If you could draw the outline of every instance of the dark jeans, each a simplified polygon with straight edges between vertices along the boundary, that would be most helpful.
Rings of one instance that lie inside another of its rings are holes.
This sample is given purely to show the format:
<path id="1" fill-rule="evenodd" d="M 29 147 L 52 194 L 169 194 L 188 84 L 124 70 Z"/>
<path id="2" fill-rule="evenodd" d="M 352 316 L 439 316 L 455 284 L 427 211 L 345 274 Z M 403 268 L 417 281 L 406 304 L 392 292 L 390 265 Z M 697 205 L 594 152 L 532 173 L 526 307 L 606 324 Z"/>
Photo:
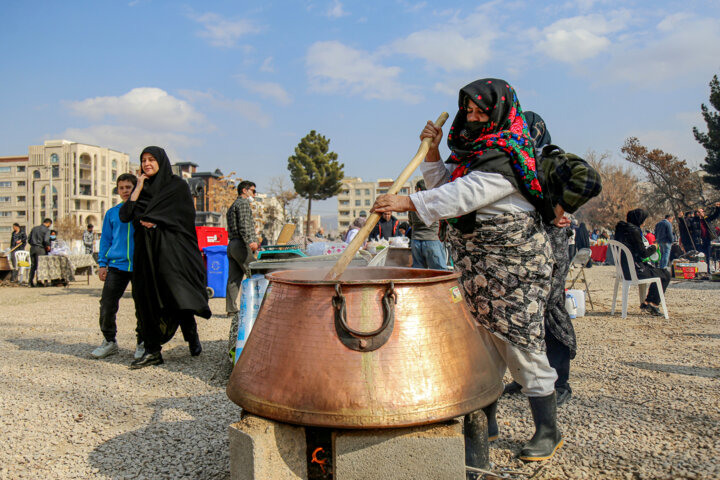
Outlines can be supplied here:
<path id="1" fill-rule="evenodd" d="M 33 285 L 35 281 L 35 277 L 37 269 L 38 261 L 38 256 L 48 255 L 45 248 L 37 246 L 31 246 L 30 251 L 30 258 L 31 262 L 29 282 L 30 285 Z"/>
<path id="2" fill-rule="evenodd" d="M 254 258 L 243 239 L 231 239 L 228 245 L 227 252 L 229 268 L 228 275 L 226 297 L 226 312 L 229 314 L 234 314 L 238 312 L 237 299 L 241 286 L 242 281 L 244 276 L 249 276 L 249 264 Z"/>
<path id="3" fill-rule="evenodd" d="M 546 353 L 550 366 L 556 370 L 558 377 L 555 383 L 555 390 L 567 390 L 571 392 L 572 390 L 568 382 L 569 378 L 570 364 L 570 349 L 565 345 L 556 339 L 547 328 L 545 334 Z"/>
<path id="4" fill-rule="evenodd" d="M 127 272 L 111 267 L 107 269 L 107 276 L 104 284 L 100 301 L 100 307 L 99 324 L 105 340 L 110 341 L 115 341 L 117 332 L 116 319 L 116 315 L 119 308 L 119 301 L 131 280 L 132 276 L 132 272 Z M 137 341 L 138 344 L 142 342 L 139 320 L 136 325 Z"/>
<path id="5" fill-rule="evenodd" d="M 188 310 L 181 310 L 172 312 L 179 321 L 179 325 L 183 335 L 184 340 L 189 343 L 194 340 L 198 340 L 197 325 L 193 312 Z M 162 345 L 156 341 L 161 336 L 152 334 L 146 336 L 145 345 L 144 345 L 146 353 L 151 354 L 161 352 Z M 150 325 L 145 327 L 150 329 L 151 334 L 153 329 L 158 327 L 155 325 Z"/>
<path id="6" fill-rule="evenodd" d="M 636 271 L 638 279 L 644 279 L 656 277 L 660 278 L 663 292 L 665 292 L 670 282 L 671 274 L 667 270 L 654 267 L 652 267 L 644 263 L 639 269 L 636 263 Z M 646 299 L 646 302 L 652 303 L 656 305 L 660 305 L 660 296 L 656 284 L 654 283 L 650 285 Z"/>

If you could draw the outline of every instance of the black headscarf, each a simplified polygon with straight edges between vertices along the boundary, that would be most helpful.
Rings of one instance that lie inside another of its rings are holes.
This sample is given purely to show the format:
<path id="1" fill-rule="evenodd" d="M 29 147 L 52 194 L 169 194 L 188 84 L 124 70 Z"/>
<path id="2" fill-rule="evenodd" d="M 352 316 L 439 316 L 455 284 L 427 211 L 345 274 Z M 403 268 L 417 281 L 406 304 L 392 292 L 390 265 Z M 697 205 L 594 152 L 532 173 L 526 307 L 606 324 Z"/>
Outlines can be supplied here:
<path id="1" fill-rule="evenodd" d="M 627 222 L 638 227 L 642 227 L 641 226 L 649 214 L 643 209 L 639 208 L 628 212 L 626 218 Z"/>
<path id="2" fill-rule="evenodd" d="M 548 145 L 552 142 L 550 133 L 543 118 L 537 113 L 530 111 L 525 111 L 524 115 L 528 125 L 529 132 L 535 146 L 536 152 L 540 152 L 544 146 Z"/>

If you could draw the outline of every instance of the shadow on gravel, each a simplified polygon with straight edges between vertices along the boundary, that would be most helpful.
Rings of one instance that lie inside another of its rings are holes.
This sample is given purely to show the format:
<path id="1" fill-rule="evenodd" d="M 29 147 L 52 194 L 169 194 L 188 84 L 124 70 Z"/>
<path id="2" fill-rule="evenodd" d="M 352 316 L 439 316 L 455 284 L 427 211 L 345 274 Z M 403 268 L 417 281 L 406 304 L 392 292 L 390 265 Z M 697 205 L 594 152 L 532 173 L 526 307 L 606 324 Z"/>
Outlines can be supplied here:
<path id="1" fill-rule="evenodd" d="M 709 338 L 716 339 L 720 339 L 720 334 L 715 334 L 695 333 L 686 333 L 683 335 L 693 337 Z"/>
<path id="2" fill-rule="evenodd" d="M 120 435 L 101 444 L 90 453 L 88 462 L 102 474 L 114 480 L 143 478 L 150 479 L 203 479 L 214 480 L 229 479 L 229 458 L 228 425 L 240 420 L 241 409 L 232 405 L 223 393 L 191 397 L 161 399 L 149 404 L 154 410 L 149 426 Z"/>
<path id="3" fill-rule="evenodd" d="M 720 368 L 710 367 L 695 367 L 679 365 L 672 365 L 643 362 L 621 362 L 626 365 L 652 371 L 679 374 L 711 378 L 720 378 Z"/>
<path id="4" fill-rule="evenodd" d="M 227 341 L 218 340 L 202 342 L 203 351 L 199 357 L 191 357 L 187 346 L 184 342 L 180 343 L 173 342 L 171 347 L 166 345 L 163 349 L 164 364 L 153 368 L 157 368 L 194 377 L 212 386 L 225 388 L 231 372 L 231 366 L 227 358 Z M 120 353 L 101 359 L 94 359 L 89 353 L 99 345 L 86 343 L 62 343 L 46 338 L 21 338 L 5 340 L 25 351 L 33 351 L 73 356 L 82 359 L 121 365 L 129 366 L 133 359 L 134 345 L 120 345 Z M 176 338 L 183 338 L 179 332 Z M 208 363 L 213 366 L 208 369 Z"/>

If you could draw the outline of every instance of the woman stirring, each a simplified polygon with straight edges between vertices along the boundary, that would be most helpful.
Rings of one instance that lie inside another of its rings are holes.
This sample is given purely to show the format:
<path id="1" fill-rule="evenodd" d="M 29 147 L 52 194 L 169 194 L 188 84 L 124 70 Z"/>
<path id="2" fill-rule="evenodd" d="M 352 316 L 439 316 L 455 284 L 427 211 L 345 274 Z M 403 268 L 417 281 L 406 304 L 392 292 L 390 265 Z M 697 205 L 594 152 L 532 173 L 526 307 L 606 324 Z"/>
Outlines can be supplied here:
<path id="1" fill-rule="evenodd" d="M 170 162 L 163 148 L 152 146 L 144 149 L 141 155 L 141 173 L 130 198 L 119 211 L 120 220 L 124 222 L 132 221 L 135 228 L 134 236 L 133 297 L 144 340 L 145 354 L 130 365 L 131 370 L 162 363 L 161 346 L 173 337 L 179 325 L 189 346 L 191 355 L 196 356 L 202 352 L 194 314 L 207 319 L 212 315 L 208 305 L 205 270 L 198 246 L 194 223 L 195 210 L 187 182 L 172 173 Z"/>
<path id="2" fill-rule="evenodd" d="M 438 146 L 444 134 L 429 121 L 419 137 L 432 139 L 431 147 L 421 168 L 428 190 L 416 192 L 410 196 L 380 195 L 371 210 L 379 213 L 390 211 L 415 211 L 427 226 L 441 219 L 449 219 L 448 239 L 470 311 L 481 326 L 480 330 L 502 376 L 507 367 L 529 399 L 536 430 L 534 436 L 521 450 L 520 458 L 528 462 L 549 459 L 563 443 L 557 424 L 555 388 L 556 372 L 549 364 L 545 352 L 543 315 L 552 273 L 552 251 L 541 222 L 541 213 L 548 223 L 556 216 L 543 194 L 536 175 L 533 144 L 515 92 L 504 80 L 483 78 L 470 84 L 460 90 L 458 111 L 448 136 L 448 145 L 452 152 L 447 167 L 441 162 Z M 496 402 L 484 409 L 488 419 L 489 438 L 494 441 L 498 434 Z"/>

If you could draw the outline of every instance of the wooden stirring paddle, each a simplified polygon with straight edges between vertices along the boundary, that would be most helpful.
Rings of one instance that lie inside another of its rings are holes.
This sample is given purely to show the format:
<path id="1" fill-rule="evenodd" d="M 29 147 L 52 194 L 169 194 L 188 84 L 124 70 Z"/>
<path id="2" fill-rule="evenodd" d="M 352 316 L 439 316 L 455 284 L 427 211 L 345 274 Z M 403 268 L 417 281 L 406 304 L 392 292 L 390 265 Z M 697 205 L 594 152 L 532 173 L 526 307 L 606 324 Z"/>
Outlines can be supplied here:
<path id="1" fill-rule="evenodd" d="M 324 279 L 334 281 L 339 279 L 357 252 L 368 237 L 372 230 L 380 219 L 380 214 L 376 213 L 372 213 L 368 218 L 365 224 L 356 235 Z M 411 175 L 425 158 L 428 152 L 432 139 L 426 137 L 422 142 L 416 154 L 400 174 L 387 192 L 389 194 L 397 194 Z M 448 117 L 448 112 L 443 112 L 435 122 L 435 126 L 439 128 L 443 126 Z"/>

